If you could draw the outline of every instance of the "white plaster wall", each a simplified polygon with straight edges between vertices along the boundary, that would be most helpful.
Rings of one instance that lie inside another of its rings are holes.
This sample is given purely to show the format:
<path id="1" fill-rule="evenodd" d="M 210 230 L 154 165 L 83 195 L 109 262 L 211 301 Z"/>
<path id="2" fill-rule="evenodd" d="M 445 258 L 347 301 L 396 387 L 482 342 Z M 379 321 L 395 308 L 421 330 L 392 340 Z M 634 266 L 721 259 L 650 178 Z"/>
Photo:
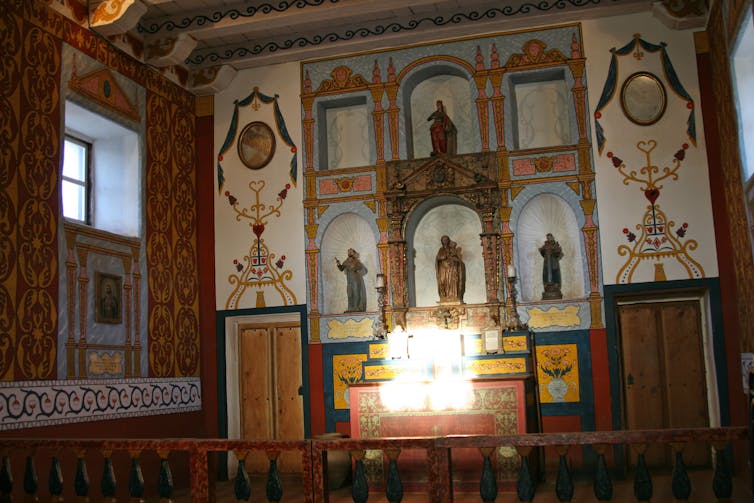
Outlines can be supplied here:
<path id="1" fill-rule="evenodd" d="M 277 258 L 286 257 L 283 269 L 292 271 L 292 276 L 284 281 L 295 297 L 295 304 L 306 303 L 304 248 L 303 195 L 303 153 L 300 106 L 300 68 L 297 62 L 241 71 L 227 89 L 214 96 L 214 150 L 216 157 L 225 140 L 234 110 L 234 101 L 245 99 L 257 86 L 260 93 L 270 96 L 279 95 L 278 102 L 288 131 L 298 150 L 298 179 L 295 187 L 289 175 L 292 152 L 277 133 L 273 105 L 259 102 L 259 107 L 250 106 L 240 107 L 237 134 L 251 121 L 265 121 L 276 133 L 276 152 L 270 163 L 260 170 L 250 170 L 239 160 L 235 143 L 223 156 L 221 163 L 225 180 L 222 190 L 217 192 L 217 176 L 215 172 L 215 240 L 217 309 L 223 310 L 235 286 L 230 278 L 238 274 L 233 260 L 242 262 L 255 238 L 247 218 L 237 219 L 225 193 L 229 191 L 238 201 L 238 209 L 249 208 L 256 203 L 255 194 L 249 187 L 249 183 L 264 180 L 265 186 L 260 192 L 259 203 L 267 206 L 261 213 L 267 212 L 270 205 L 276 206 L 278 193 L 290 184 L 279 215 L 269 215 L 262 237 L 267 247 Z M 273 286 L 263 286 L 266 307 L 285 305 L 284 299 Z M 247 290 L 238 303 L 237 308 L 256 307 L 257 295 L 255 288 Z"/>
<path id="2" fill-rule="evenodd" d="M 629 258 L 618 254 L 618 246 L 630 245 L 623 231 L 624 227 L 639 236 L 636 225 L 640 223 L 649 203 L 636 181 L 626 185 L 607 154 L 612 152 L 623 160 L 629 168 L 638 172 L 646 163 L 646 155 L 635 147 L 638 142 L 657 141 L 657 146 L 652 153 L 652 163 L 660 168 L 671 166 L 674 153 L 685 143 L 690 144 L 676 180 L 667 179 L 662 182 L 661 195 L 656 202 L 674 224 L 673 231 L 688 222 L 687 235 L 680 241 L 696 240 L 698 247 L 687 252 L 693 259 L 701 264 L 706 278 L 718 275 L 706 152 L 702 122 L 693 32 L 670 30 L 649 14 L 645 13 L 582 22 L 589 91 L 590 125 L 592 132 L 604 284 L 616 284 L 618 272 Z M 654 44 L 666 43 L 670 59 L 681 83 L 694 100 L 696 107 L 696 146 L 692 145 L 686 133 L 689 110 L 684 99 L 675 94 L 665 78 L 659 53 L 644 52 L 640 61 L 629 55 L 618 57 L 618 84 L 612 100 L 602 111 L 601 122 L 607 142 L 601 155 L 598 150 L 593 118 L 608 71 L 612 48 L 620 48 L 631 41 L 636 32 L 645 40 Z M 620 87 L 626 77 L 639 70 L 649 71 L 660 77 L 666 88 L 668 104 L 665 114 L 655 125 L 643 127 L 633 124 L 623 115 L 619 101 Z M 642 262 L 635 272 L 631 283 L 654 281 L 655 264 L 662 262 L 668 280 L 690 279 L 688 273 L 678 262 L 670 258 Z"/>

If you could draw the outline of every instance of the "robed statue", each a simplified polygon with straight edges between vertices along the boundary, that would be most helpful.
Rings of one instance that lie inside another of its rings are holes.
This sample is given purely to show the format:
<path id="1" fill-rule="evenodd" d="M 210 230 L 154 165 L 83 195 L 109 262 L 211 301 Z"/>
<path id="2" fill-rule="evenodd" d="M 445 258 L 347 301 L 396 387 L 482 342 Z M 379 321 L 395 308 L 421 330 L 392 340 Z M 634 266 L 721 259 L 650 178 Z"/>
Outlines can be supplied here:
<path id="1" fill-rule="evenodd" d="M 436 110 L 428 117 L 428 121 L 432 121 L 430 128 L 430 132 L 432 147 L 431 155 L 455 155 L 456 151 L 456 129 L 452 121 L 446 112 L 442 100 L 436 101 Z"/>
<path id="2" fill-rule="evenodd" d="M 543 279 L 544 291 L 542 296 L 542 300 L 549 300 L 562 299 L 561 284 L 561 275 L 559 263 L 563 255 L 561 247 L 551 233 L 547 233 L 545 243 L 538 249 L 543 259 Z"/>
<path id="3" fill-rule="evenodd" d="M 462 303 L 465 290 L 465 282 L 466 276 L 465 265 L 462 260 L 461 256 L 461 252 L 456 243 L 450 239 L 447 235 L 441 236 L 441 246 L 437 253 L 435 263 L 438 291 L 440 299 L 440 303 Z"/>
<path id="4" fill-rule="evenodd" d="M 338 269 L 345 272 L 347 284 L 347 295 L 348 305 L 346 313 L 355 312 L 362 312 L 366 311 L 366 291 L 363 277 L 367 272 L 366 268 L 360 260 L 358 252 L 349 247 L 347 254 L 347 258 L 341 263 L 339 259 L 335 258 Z"/>

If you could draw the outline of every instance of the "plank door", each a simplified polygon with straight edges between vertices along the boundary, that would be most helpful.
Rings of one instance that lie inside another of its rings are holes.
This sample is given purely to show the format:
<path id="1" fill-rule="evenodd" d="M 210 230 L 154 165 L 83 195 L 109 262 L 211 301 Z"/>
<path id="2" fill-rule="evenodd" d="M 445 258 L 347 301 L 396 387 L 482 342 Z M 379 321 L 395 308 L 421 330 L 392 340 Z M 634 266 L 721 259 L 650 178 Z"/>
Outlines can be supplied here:
<path id="1" fill-rule="evenodd" d="M 301 326 L 290 324 L 261 325 L 245 325 L 239 328 L 239 350 L 241 425 L 241 438 L 253 440 L 300 440 L 304 438 L 303 398 L 300 392 L 302 385 Z M 282 452 L 277 462 L 280 472 L 301 473 L 301 456 L 297 452 Z M 247 459 L 247 470 L 255 472 L 266 472 L 270 465 L 264 451 L 250 453 Z"/>
<path id="2" fill-rule="evenodd" d="M 700 427 L 709 427 L 709 422 L 704 363 L 700 303 L 694 300 L 629 304 L 617 306 L 622 352 L 626 428 L 631 430 Z M 704 443 L 689 443 L 683 450 L 683 461 L 690 466 L 706 466 L 711 462 L 709 447 Z M 671 466 L 674 458 L 670 449 L 652 445 L 644 455 L 649 466 Z M 636 456 L 631 452 L 631 463 L 635 462 Z"/>

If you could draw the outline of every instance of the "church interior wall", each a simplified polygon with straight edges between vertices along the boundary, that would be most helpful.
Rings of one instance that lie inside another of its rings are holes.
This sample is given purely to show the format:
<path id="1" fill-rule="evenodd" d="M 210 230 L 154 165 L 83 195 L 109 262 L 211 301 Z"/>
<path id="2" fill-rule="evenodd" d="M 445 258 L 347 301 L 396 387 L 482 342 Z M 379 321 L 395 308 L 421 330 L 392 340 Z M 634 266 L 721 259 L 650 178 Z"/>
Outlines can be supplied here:
<path id="1" fill-rule="evenodd" d="M 310 346 L 302 371 L 311 390 L 310 433 L 349 429 L 347 385 L 361 379 L 350 372 L 378 351 L 374 331 L 380 315 L 375 294 L 376 272 L 391 273 L 387 193 L 397 188 L 392 164 L 431 158 L 428 116 L 441 99 L 459 131 L 457 154 L 489 160 L 502 198 L 493 221 L 503 265 L 512 264 L 521 281 L 519 314 L 535 330 L 535 350 L 567 353 L 573 364 L 568 391 L 558 399 L 544 389 L 551 378 L 535 368 L 543 388 L 543 424 L 545 431 L 607 429 L 619 426 L 621 416 L 612 299 L 621 290 L 664 290 L 679 285 L 708 290 L 721 423 L 731 421 L 729 397 L 738 391 L 738 351 L 726 347 L 722 310 L 725 291 L 719 292 L 718 241 L 731 239 L 720 235 L 713 222 L 705 134 L 692 31 L 669 31 L 647 14 L 622 16 L 241 71 L 228 89 L 214 96 L 214 141 L 211 167 L 194 163 L 208 147 L 196 144 L 195 98 L 152 70 L 130 60 L 80 26 L 65 21 L 62 28 L 34 1 L 19 14 L 8 14 L 27 48 L 5 45 L 22 68 L 41 67 L 45 77 L 35 86 L 17 75 L 2 94 L 18 125 L 38 113 L 52 124 L 49 135 L 19 130 L 11 143 L 14 182 L 2 189 L 15 215 L 35 206 L 52 219 L 41 251 L 53 259 L 31 274 L 18 257 L 6 256 L 9 269 L 0 280 L 20 317 L 8 331 L 11 343 L 0 359 L 1 392 L 9 396 L 30 383 L 48 388 L 68 371 L 62 338 L 72 321 L 69 306 L 73 296 L 65 267 L 68 260 L 57 198 L 27 185 L 38 176 L 57 181 L 61 140 L 59 103 L 46 97 L 62 95 L 63 44 L 68 44 L 138 87 L 146 137 L 144 231 L 138 260 L 142 268 L 142 363 L 144 383 L 185 382 L 206 386 L 222 385 L 225 368 L 199 364 L 202 337 L 217 338 L 218 352 L 225 352 L 225 326 L 200 337 L 199 302 L 200 251 L 212 250 L 217 320 L 286 310 L 307 311 L 303 332 Z M 620 79 L 637 71 L 650 71 L 663 82 L 668 103 L 662 119 L 646 127 L 627 122 L 617 93 L 600 106 L 614 49 L 631 43 L 640 27 L 641 43 L 619 59 Z M 205 434 L 206 415 L 216 415 L 215 404 L 203 404 L 178 405 L 178 422 L 163 414 L 152 419 L 96 421 L 93 427 L 50 425 L 42 430 L 61 436 L 78 433 L 107 435 L 122 424 L 140 425 L 123 431 L 152 436 Z M 445 214 L 416 223 L 414 248 L 423 256 L 406 284 L 412 293 L 411 307 L 434 303 L 434 279 L 427 263 L 439 243 L 432 219 L 454 228 L 470 226 L 471 217 Z M 548 230 L 537 231 L 537 219 L 549 219 L 569 258 L 563 263 L 569 283 L 562 300 L 542 302 L 538 297 L 540 266 L 535 248 Z M 366 311 L 344 314 L 345 279 L 334 267 L 331 254 L 342 259 L 350 246 L 358 250 L 368 267 Z M 243 163 L 235 137 L 254 121 L 271 125 L 276 144 L 270 163 L 254 170 Z M 638 256 L 628 275 L 626 265 L 650 209 L 659 205 L 666 216 L 667 231 L 677 248 Z M 31 296 L 41 299 L 43 352 L 27 352 L 23 340 L 31 329 L 20 301 Z M 468 310 L 487 322 L 491 319 L 478 272 L 479 257 L 469 252 L 469 273 L 475 283 L 469 290 Z M 212 242 L 198 240 L 195 213 L 210 210 L 197 204 L 197 192 L 214 201 Z M 654 186 L 641 178 L 640 169 L 651 162 L 675 171 Z M 51 154 L 38 173 L 20 160 L 30 155 L 27 141 Z M 11 221 L 13 249 L 29 249 L 25 220 Z M 30 54 L 37 29 L 50 52 L 48 66 L 38 64 Z M 500 312 L 508 313 L 510 293 L 501 267 L 498 291 Z M 541 130 L 524 132 L 542 114 L 558 117 Z M 91 245 L 124 255 L 130 246 L 97 241 Z M 195 170 L 212 169 L 213 186 L 198 185 Z M 674 80 L 653 48 L 664 47 L 676 73 Z M 106 373 L 97 385 L 122 381 L 126 373 Z M 118 261 L 91 262 L 114 273 Z M 544 217 L 531 217 L 527 204 L 538 205 Z M 463 237 L 463 247 L 471 249 L 479 238 Z M 557 48 L 562 58 L 537 51 Z M 541 109 L 542 97 L 554 104 Z M 401 319 L 389 317 L 388 329 Z M 525 47 L 533 39 L 545 45 Z M 726 178 L 726 194 L 735 190 Z M 688 97 L 679 96 L 679 82 Z"/>

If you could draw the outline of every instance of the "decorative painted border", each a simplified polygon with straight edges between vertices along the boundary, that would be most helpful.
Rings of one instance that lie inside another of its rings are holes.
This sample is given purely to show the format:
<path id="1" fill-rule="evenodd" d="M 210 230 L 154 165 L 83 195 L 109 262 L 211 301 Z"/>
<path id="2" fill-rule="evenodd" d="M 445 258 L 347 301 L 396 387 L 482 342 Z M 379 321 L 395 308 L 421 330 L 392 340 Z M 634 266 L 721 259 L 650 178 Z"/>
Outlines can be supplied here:
<path id="1" fill-rule="evenodd" d="M 299 9 L 309 6 L 317 6 L 327 3 L 338 3 L 340 0 L 296 0 L 292 1 L 278 1 L 270 3 L 265 3 L 254 6 L 250 6 L 245 9 L 240 9 L 234 8 L 223 11 L 215 11 L 209 16 L 202 14 L 196 15 L 192 17 L 183 17 L 179 23 L 169 20 L 158 23 L 152 23 L 147 26 L 139 23 L 137 27 L 140 33 L 154 34 L 164 29 L 169 32 L 175 30 L 187 28 L 193 25 L 200 26 L 210 23 L 218 23 L 228 19 L 234 20 L 240 18 L 248 18 L 258 14 L 268 14 L 274 11 L 281 13 L 294 7 Z"/>
<path id="2" fill-rule="evenodd" d="M 602 0 L 544 0 L 537 2 L 523 2 L 517 6 L 508 5 L 479 11 L 461 12 L 446 16 L 442 15 L 412 19 L 405 23 L 394 22 L 361 27 L 356 29 L 346 29 L 340 32 L 332 32 L 306 37 L 287 38 L 279 41 L 271 41 L 264 44 L 253 44 L 248 47 L 241 46 L 193 55 L 185 61 L 192 65 L 198 65 L 232 60 L 241 57 L 255 56 L 265 52 L 274 53 L 294 48 L 299 49 L 309 46 L 315 47 L 325 43 L 348 41 L 387 34 L 393 34 L 420 29 L 432 30 L 436 28 L 474 22 L 508 18 L 520 15 L 530 15 L 534 12 L 543 13 L 554 11 L 562 11 L 568 7 L 579 8 L 599 5 Z M 197 16 L 193 19 L 183 20 L 189 22 L 186 26 L 192 24 L 196 18 L 203 18 L 199 24 L 207 22 L 220 22 L 224 16 L 240 16 L 238 12 L 231 11 L 224 13 L 215 12 L 211 19 L 204 16 Z M 159 30 L 162 26 L 149 28 Z"/>
<path id="3" fill-rule="evenodd" d="M 97 381 L 88 380 L 30 381 L 0 383 L 0 431 L 5 430 L 56 425 L 60 424 L 188 412 L 201 410 L 201 384 L 198 376 L 187 378 L 132 379 Z"/>

